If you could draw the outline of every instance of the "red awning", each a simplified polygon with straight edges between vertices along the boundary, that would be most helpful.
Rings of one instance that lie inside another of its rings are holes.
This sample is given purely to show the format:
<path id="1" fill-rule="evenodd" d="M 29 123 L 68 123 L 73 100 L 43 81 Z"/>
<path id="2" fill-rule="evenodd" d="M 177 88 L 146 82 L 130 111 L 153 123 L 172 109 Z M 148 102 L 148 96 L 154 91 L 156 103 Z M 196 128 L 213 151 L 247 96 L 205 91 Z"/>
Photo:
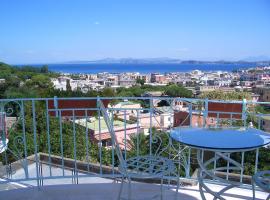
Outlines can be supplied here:
<path id="1" fill-rule="evenodd" d="M 219 115 L 219 118 L 228 119 L 230 119 L 231 118 L 231 113 L 235 113 L 236 114 L 232 114 L 232 118 L 234 119 L 240 119 L 242 118 L 242 114 L 243 104 L 241 103 L 231 103 L 213 102 L 209 102 L 208 105 L 208 117 L 213 117 L 217 118 Z"/>
<path id="2" fill-rule="evenodd" d="M 89 116 L 93 115 L 96 111 L 90 109 L 96 109 L 97 107 L 97 100 L 95 99 L 91 100 L 93 99 L 59 99 L 61 100 L 55 99 L 57 100 L 49 100 L 48 103 L 48 107 L 50 116 L 57 116 L 57 111 L 59 111 L 58 114 L 61 110 L 61 116 L 65 117 L 69 117 L 73 116 L 73 112 L 74 112 L 74 116 L 79 117 L 77 116 L 83 117 L 87 115 L 88 116 Z M 111 100 L 102 100 L 103 103 L 106 108 Z"/>

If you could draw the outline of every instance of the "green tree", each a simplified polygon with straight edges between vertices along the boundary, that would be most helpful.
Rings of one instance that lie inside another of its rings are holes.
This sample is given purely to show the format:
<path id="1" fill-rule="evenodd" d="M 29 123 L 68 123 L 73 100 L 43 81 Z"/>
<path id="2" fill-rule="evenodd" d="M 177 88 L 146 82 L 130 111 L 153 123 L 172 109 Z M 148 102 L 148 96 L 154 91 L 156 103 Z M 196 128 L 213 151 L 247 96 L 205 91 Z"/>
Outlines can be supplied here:
<path id="1" fill-rule="evenodd" d="M 140 78 L 137 78 L 136 81 L 136 83 L 141 85 L 142 87 L 145 83 L 145 80 Z"/>
<path id="2" fill-rule="evenodd" d="M 189 90 L 182 86 L 176 85 L 177 84 L 173 84 L 168 86 L 167 86 L 164 93 L 165 94 L 172 97 L 185 97 L 189 98 L 192 97 L 192 91 Z"/>
<path id="3" fill-rule="evenodd" d="M 52 87 L 53 86 L 51 81 L 49 77 L 45 75 L 41 74 L 39 74 L 34 76 L 30 79 L 32 80 L 30 80 L 25 83 L 29 86 L 43 89 L 47 89 Z"/>
<path id="4" fill-rule="evenodd" d="M 71 80 L 67 79 L 66 86 L 66 90 L 67 92 L 71 92 L 72 90 L 70 83 L 70 81 Z"/>
<path id="5" fill-rule="evenodd" d="M 49 71 L 48 66 L 47 65 L 43 65 L 40 69 L 40 72 L 43 73 L 48 73 Z"/>
<path id="6" fill-rule="evenodd" d="M 113 89 L 109 88 L 104 88 L 101 93 L 101 96 L 106 97 L 114 97 L 115 95 L 115 93 Z"/>
<path id="7" fill-rule="evenodd" d="M 204 98 L 220 100 L 242 100 L 244 99 L 251 100 L 251 97 L 250 93 L 246 92 L 234 92 L 236 91 L 230 92 L 225 92 L 221 90 L 216 90 L 208 92 L 204 92 L 198 96 L 201 98 Z"/>
<path id="8" fill-rule="evenodd" d="M 29 89 L 28 87 L 24 86 L 20 87 L 10 87 L 6 90 L 5 91 L 3 96 L 6 98 L 38 98 L 39 96 L 39 91 L 38 93 L 37 89 L 33 88 Z"/>

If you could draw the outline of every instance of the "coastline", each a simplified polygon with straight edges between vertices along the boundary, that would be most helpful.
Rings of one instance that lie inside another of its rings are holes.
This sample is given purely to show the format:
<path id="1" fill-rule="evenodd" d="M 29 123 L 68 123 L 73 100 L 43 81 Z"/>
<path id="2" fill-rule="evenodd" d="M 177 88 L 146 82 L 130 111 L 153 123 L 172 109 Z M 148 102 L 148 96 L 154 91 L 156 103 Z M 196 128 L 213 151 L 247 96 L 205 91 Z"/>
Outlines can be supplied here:
<path id="1" fill-rule="evenodd" d="M 179 72 L 180 73 L 189 72 L 194 70 L 207 71 L 211 72 L 212 71 L 226 71 L 230 72 L 234 70 L 245 69 L 257 66 L 250 64 L 215 64 L 211 63 L 207 64 L 180 64 L 182 63 L 176 64 L 136 64 L 124 64 L 120 63 L 120 64 L 113 63 L 111 64 L 87 63 L 79 64 L 73 63 L 71 64 L 47 64 L 50 71 L 62 73 L 81 74 L 95 74 L 104 72 L 113 73 L 119 73 L 138 72 L 142 74 L 147 74 L 156 72 L 157 73 L 175 73 Z M 30 66 L 39 67 L 45 64 L 33 64 Z M 22 65 L 15 65 L 18 66 L 27 66 L 24 64 Z"/>

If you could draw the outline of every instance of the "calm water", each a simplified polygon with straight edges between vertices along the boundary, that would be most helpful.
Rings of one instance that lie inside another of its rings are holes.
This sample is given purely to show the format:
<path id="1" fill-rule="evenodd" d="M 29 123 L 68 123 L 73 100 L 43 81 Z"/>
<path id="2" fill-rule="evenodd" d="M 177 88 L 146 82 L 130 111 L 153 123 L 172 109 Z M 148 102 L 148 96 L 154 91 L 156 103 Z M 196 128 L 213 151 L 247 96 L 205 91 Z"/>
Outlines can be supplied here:
<path id="1" fill-rule="evenodd" d="M 92 73 L 107 72 L 111 73 L 132 72 L 149 73 L 154 72 L 158 72 L 162 73 L 169 72 L 184 72 L 193 70 L 198 69 L 204 71 L 215 71 L 219 70 L 226 71 L 231 71 L 235 69 L 251 67 L 255 67 L 249 64 L 48 64 L 49 70 L 57 72 L 72 73 Z M 36 66 L 42 66 L 40 65 L 33 65 Z"/>

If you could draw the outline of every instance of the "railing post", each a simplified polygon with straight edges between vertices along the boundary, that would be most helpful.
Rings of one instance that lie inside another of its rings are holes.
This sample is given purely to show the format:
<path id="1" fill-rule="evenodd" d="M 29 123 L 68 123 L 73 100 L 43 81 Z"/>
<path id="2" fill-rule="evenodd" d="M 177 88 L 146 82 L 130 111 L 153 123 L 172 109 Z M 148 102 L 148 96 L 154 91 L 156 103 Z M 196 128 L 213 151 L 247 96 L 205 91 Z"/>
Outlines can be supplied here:
<path id="1" fill-rule="evenodd" d="M 187 165 L 186 172 L 185 176 L 186 174 L 186 178 L 190 178 L 190 171 L 191 157 L 191 148 L 189 148 L 188 153 L 188 160 Z"/>
<path id="2" fill-rule="evenodd" d="M 125 161 L 127 158 L 127 130 L 125 129 L 127 129 L 126 125 L 127 121 L 126 116 L 126 110 L 124 110 L 124 143 L 125 141 L 124 145 L 124 149 L 125 155 L 124 153 L 125 157 Z"/>
<path id="3" fill-rule="evenodd" d="M 34 145 L 35 160 L 36 166 L 36 176 L 37 186 L 39 190 L 40 188 L 40 176 L 38 168 L 39 164 L 39 159 L 38 150 L 39 152 L 38 146 L 37 139 L 38 141 L 37 135 L 36 118 L 36 117 L 35 100 L 32 100 L 32 121 L 33 125 L 32 129 L 33 127 Z"/>
<path id="4" fill-rule="evenodd" d="M 190 122 L 190 125 L 188 126 L 192 127 L 192 103 L 190 103 L 189 106 L 189 116 L 190 120 L 189 118 Z"/>
<path id="5" fill-rule="evenodd" d="M 29 177 L 28 167 L 27 152 L 27 147 L 26 134 L 25 119 L 24 103 L 25 102 L 21 101 L 21 110 L 22 124 L 23 134 L 24 150 L 24 157 L 23 166 L 25 171 L 25 175 L 28 180 Z"/>
<path id="6" fill-rule="evenodd" d="M 151 123 L 153 123 L 152 119 L 153 115 L 153 98 L 150 98 L 150 127 L 149 134 L 150 138 L 148 139 L 150 139 L 149 143 L 150 145 L 149 150 L 151 156 L 152 154 L 152 130 L 153 124 Z"/>
<path id="7" fill-rule="evenodd" d="M 100 98 L 101 97 L 97 96 L 97 100 L 96 107 L 98 109 L 100 109 Z"/>
<path id="8" fill-rule="evenodd" d="M 1 141 L 3 145 L 3 147 L 6 146 L 6 133 L 5 129 L 6 131 L 5 124 L 5 114 L 4 112 L 0 112 L 0 118 L 1 122 L 0 120 L 1 124 L 0 122 L 1 128 L 1 133 L 0 137 L 2 141 Z"/>
<path id="9" fill-rule="evenodd" d="M 136 151 L 136 155 L 139 156 L 139 147 L 140 149 L 139 145 L 140 143 L 139 138 L 140 140 L 139 133 L 140 135 L 139 128 L 139 123 L 140 125 L 139 116 L 139 110 L 137 110 L 137 132 L 136 136 L 137 138 Z"/>
<path id="10" fill-rule="evenodd" d="M 89 134 L 88 125 L 88 117 L 89 119 L 88 115 L 88 111 L 86 109 L 85 112 L 85 125 L 86 129 L 85 132 L 86 148 L 86 152 L 87 168 L 88 173 L 90 169 L 89 166 L 89 139 L 88 132 Z"/>
<path id="11" fill-rule="evenodd" d="M 112 155 L 112 173 L 114 179 L 115 177 L 115 166 L 114 155 L 115 153 L 114 152 L 115 148 L 114 143 L 112 140 L 112 139 L 111 137 L 112 149 L 111 147 L 112 153 L 111 151 Z M 114 128 L 114 110 L 112 110 L 111 113 L 112 128 L 113 130 Z M 114 180 L 115 182 L 115 179 Z"/>
<path id="12" fill-rule="evenodd" d="M 246 121 L 247 115 L 246 117 L 247 113 L 246 114 L 247 110 L 247 100 L 245 99 L 243 99 L 242 106 L 242 119 L 244 122 L 244 127 L 246 127 Z"/>
<path id="13" fill-rule="evenodd" d="M 100 175 L 102 176 L 103 173 L 102 168 L 102 148 L 101 133 L 101 112 L 100 105 L 102 105 L 100 101 L 100 97 L 98 96 L 97 95 L 97 100 L 98 116 L 98 125 L 99 129 L 98 130 L 99 134 L 98 145 L 99 152 L 100 166 Z"/>
<path id="14" fill-rule="evenodd" d="M 208 109 L 208 98 L 205 99 L 205 103 L 204 116 L 204 122 L 203 123 L 205 124 L 203 124 L 205 128 L 207 123 Z"/>
<path id="15" fill-rule="evenodd" d="M 258 115 L 258 129 L 261 129 L 261 122 L 262 118 L 261 115 Z"/>
<path id="16" fill-rule="evenodd" d="M 58 101 L 57 96 L 54 96 L 54 108 L 57 109 L 58 109 Z M 58 111 L 55 111 L 55 116 L 58 117 Z"/>
<path id="17" fill-rule="evenodd" d="M 52 167 L 51 152 L 51 147 L 50 132 L 50 123 L 48 107 L 48 100 L 46 100 L 46 121 L 47 137 L 48 152 L 49 156 L 49 166 L 50 176 L 52 176 Z"/>

